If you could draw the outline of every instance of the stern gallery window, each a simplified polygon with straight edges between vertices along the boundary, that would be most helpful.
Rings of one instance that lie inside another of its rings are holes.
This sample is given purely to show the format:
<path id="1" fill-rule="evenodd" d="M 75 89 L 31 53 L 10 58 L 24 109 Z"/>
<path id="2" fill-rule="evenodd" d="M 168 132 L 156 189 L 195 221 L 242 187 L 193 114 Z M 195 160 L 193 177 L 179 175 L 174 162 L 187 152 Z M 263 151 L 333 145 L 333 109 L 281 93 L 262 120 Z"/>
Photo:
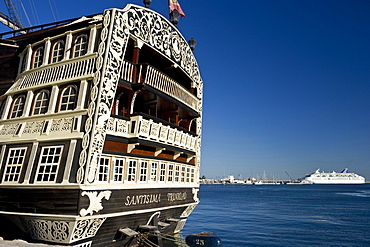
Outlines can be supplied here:
<path id="1" fill-rule="evenodd" d="M 58 170 L 61 159 L 62 152 L 63 150 L 63 146 L 50 146 L 46 147 L 43 147 L 41 151 L 39 163 L 36 176 L 36 181 L 39 182 L 55 182 L 56 180 Z"/>
<path id="2" fill-rule="evenodd" d="M 4 177 L 3 181 L 6 182 L 18 182 L 22 168 L 23 164 L 24 164 L 25 156 L 27 148 L 10 148 L 9 150 L 8 157 L 5 170 L 4 173 Z"/>

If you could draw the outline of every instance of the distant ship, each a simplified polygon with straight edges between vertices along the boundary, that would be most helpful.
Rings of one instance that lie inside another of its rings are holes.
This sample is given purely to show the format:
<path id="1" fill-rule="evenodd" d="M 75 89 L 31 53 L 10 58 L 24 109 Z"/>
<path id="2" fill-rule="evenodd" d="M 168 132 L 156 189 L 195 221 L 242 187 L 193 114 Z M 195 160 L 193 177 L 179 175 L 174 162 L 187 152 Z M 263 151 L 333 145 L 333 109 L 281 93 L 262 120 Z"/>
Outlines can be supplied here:
<path id="1" fill-rule="evenodd" d="M 364 177 L 354 173 L 350 173 L 348 172 L 348 168 L 345 168 L 344 170 L 339 173 L 332 171 L 334 172 L 324 172 L 323 170 L 321 173 L 319 168 L 315 172 L 304 177 L 303 182 L 309 183 L 320 184 L 363 184 L 365 183 L 365 179 Z"/>

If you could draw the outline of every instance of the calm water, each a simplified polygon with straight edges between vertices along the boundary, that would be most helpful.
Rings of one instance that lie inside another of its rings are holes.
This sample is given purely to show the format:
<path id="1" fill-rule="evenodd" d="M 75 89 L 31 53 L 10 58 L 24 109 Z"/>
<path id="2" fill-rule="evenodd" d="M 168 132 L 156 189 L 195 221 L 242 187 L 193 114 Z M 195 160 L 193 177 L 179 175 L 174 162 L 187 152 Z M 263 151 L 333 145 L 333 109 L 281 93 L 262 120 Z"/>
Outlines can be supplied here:
<path id="1" fill-rule="evenodd" d="M 188 234 L 206 231 L 215 232 L 221 237 L 224 247 L 265 246 L 370 246 L 370 184 L 364 185 L 260 185 L 256 186 L 250 185 L 201 185 L 200 194 L 201 201 L 189 218 L 182 233 L 184 237 Z"/>

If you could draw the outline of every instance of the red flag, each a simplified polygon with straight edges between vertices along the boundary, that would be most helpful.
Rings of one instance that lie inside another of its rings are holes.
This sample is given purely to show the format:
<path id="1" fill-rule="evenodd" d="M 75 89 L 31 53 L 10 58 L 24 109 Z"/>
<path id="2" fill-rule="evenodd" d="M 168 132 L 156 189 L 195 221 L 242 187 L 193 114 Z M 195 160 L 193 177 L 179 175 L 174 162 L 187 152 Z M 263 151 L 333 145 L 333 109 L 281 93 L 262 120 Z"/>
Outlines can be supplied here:
<path id="1" fill-rule="evenodd" d="M 182 17 L 185 17 L 185 15 L 179 4 L 180 3 L 176 0 L 169 0 L 169 6 L 170 12 L 171 12 L 176 9 Z"/>

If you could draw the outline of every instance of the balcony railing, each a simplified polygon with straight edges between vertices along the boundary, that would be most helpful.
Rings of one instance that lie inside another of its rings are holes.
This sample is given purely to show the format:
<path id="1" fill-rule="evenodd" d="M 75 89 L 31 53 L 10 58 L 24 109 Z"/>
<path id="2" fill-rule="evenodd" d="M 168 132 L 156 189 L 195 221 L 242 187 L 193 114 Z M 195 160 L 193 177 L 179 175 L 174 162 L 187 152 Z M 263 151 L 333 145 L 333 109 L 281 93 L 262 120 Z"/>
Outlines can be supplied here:
<path id="1" fill-rule="evenodd" d="M 124 60 L 123 62 L 123 66 L 121 74 L 121 79 L 122 79 L 129 82 L 133 83 L 134 81 L 134 77 L 135 65 L 129 62 Z"/>
<path id="2" fill-rule="evenodd" d="M 146 119 L 142 116 L 133 116 L 130 120 L 126 120 L 118 118 L 112 117 L 109 118 L 108 125 L 107 134 L 129 138 L 137 138 L 175 146 L 181 148 L 193 151 L 197 150 L 196 149 L 196 143 L 197 137 L 178 129 L 159 123 L 155 122 L 151 119 Z"/>
<path id="3" fill-rule="evenodd" d="M 195 110 L 199 109 L 198 108 L 199 99 L 191 93 L 184 87 L 182 85 L 160 71 L 156 69 L 152 66 L 145 64 L 141 64 L 137 66 L 138 72 L 138 83 L 144 83 L 174 98 Z M 137 82 L 133 79 L 135 79 L 135 65 L 127 61 L 124 61 L 121 75 L 121 79 L 122 79 L 131 83 Z"/>
<path id="4" fill-rule="evenodd" d="M 177 82 L 171 78 L 160 71 L 149 65 L 140 65 L 140 70 L 139 78 L 142 78 L 142 82 L 151 86 L 161 91 L 187 105 L 196 110 L 197 110 L 199 100 L 185 88 Z M 143 71 L 146 71 L 145 76 L 143 76 Z"/>
<path id="5" fill-rule="evenodd" d="M 75 59 L 74 61 L 68 60 L 54 64 L 24 72 L 20 76 L 13 85 L 9 91 L 14 91 L 35 86 L 40 85 L 46 84 L 50 82 L 76 78 L 93 74 L 95 66 L 96 55 L 94 53 L 93 58 L 91 55 Z"/>

